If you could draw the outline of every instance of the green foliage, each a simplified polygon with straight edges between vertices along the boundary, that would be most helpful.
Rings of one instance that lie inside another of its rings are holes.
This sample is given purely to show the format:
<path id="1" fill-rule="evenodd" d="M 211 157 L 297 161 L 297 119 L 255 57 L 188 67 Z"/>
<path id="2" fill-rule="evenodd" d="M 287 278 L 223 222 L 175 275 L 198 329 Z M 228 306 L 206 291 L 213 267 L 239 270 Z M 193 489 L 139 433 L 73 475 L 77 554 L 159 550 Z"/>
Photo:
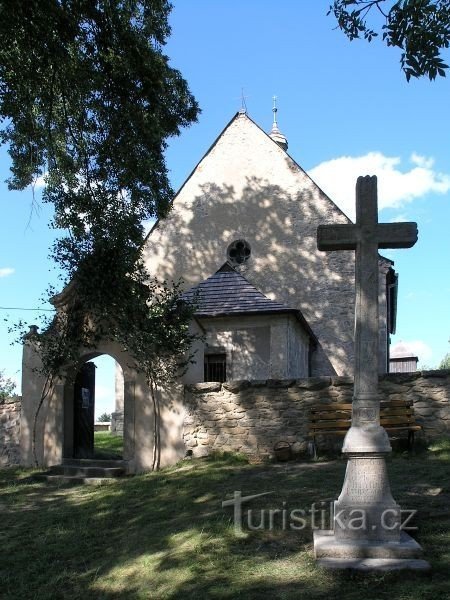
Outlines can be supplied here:
<path id="1" fill-rule="evenodd" d="M 67 0 L 2 0 L 0 4 L 0 113 L 4 123 L 1 141 L 8 144 L 13 163 L 10 188 L 21 189 L 33 182 L 36 177 L 47 173 L 46 199 L 53 202 L 56 210 L 55 224 L 80 233 L 104 220 L 103 209 L 120 211 L 117 216 L 127 216 L 131 210 L 142 218 L 166 213 L 172 195 L 163 156 L 167 137 L 179 134 L 179 128 L 196 120 L 197 105 L 180 73 L 169 66 L 168 59 L 161 50 L 170 31 L 167 20 L 171 5 L 165 0 L 102 0 L 98 2 Z"/>
<path id="2" fill-rule="evenodd" d="M 103 422 L 107 423 L 111 421 L 111 415 L 112 414 L 104 412 L 106 413 L 101 414 L 97 420 L 99 422 Z"/>
<path id="3" fill-rule="evenodd" d="M 180 129 L 196 120 L 199 109 L 179 71 L 171 67 L 162 49 L 170 32 L 168 17 L 172 5 L 166 0 L 0 0 L 0 143 L 7 144 L 12 161 L 9 189 L 22 189 L 44 176 L 43 200 L 54 205 L 54 215 L 51 226 L 64 232 L 53 245 L 52 256 L 65 274 L 65 283 L 70 282 L 70 293 L 66 302 L 53 319 L 44 321 L 44 335 L 34 336 L 39 345 L 46 381 L 35 420 L 33 439 L 34 447 L 37 415 L 57 376 L 79 362 L 80 347 L 95 348 L 101 340 L 116 340 L 133 358 L 135 367 L 144 373 L 153 391 L 160 383 L 170 381 L 186 362 L 186 355 L 192 338 L 187 331 L 191 311 L 180 304 L 180 285 L 157 281 L 146 271 L 142 258 L 144 235 L 142 221 L 151 217 L 163 218 L 167 214 L 173 193 L 168 180 L 164 156 L 167 138 L 179 134 Z M 18 324 L 22 340 L 26 336 Z"/>
<path id="4" fill-rule="evenodd" d="M 382 38 L 386 45 L 400 48 L 402 52 L 400 61 L 402 69 L 408 81 L 413 77 L 428 76 L 431 81 L 438 75 L 444 77 L 448 66 L 441 58 L 441 51 L 448 48 L 450 43 L 450 5 L 448 0 L 402 0 L 391 2 L 384 0 L 335 0 L 330 7 L 328 14 L 333 13 L 337 20 L 339 28 L 351 39 L 363 38 L 370 42 L 382 32 Z M 367 17 L 375 7 L 384 24 L 377 30 L 368 24 Z"/>
<path id="5" fill-rule="evenodd" d="M 16 385 L 12 379 L 5 376 L 4 370 L 0 370 L 0 402 L 1 402 L 15 395 L 14 392 Z"/>
<path id="6" fill-rule="evenodd" d="M 439 370 L 445 370 L 450 369 L 450 353 L 447 353 L 441 361 L 438 367 Z"/>
<path id="7" fill-rule="evenodd" d="M 142 263 L 143 220 L 153 216 L 162 217 L 167 213 L 172 194 L 163 155 L 167 137 L 179 134 L 179 129 L 197 119 L 198 106 L 181 74 L 171 67 L 162 49 L 170 30 L 167 20 L 171 7 L 167 0 L 101 0 L 97 2 L 72 0 L 0 0 L 0 142 L 8 145 L 12 163 L 10 189 L 22 189 L 43 175 L 45 179 L 44 201 L 52 203 L 55 209 L 52 227 L 66 231 L 53 246 L 53 257 L 63 270 L 74 291 L 67 306 L 46 324 L 48 330 L 40 339 L 45 373 L 53 375 L 60 373 L 64 366 L 76 362 L 80 346 L 93 347 L 103 337 L 119 340 L 132 354 L 148 377 L 157 383 L 170 372 L 161 365 L 173 350 L 178 356 L 187 348 L 183 340 L 188 328 L 179 311 L 174 309 L 179 297 L 179 287 L 154 281 Z"/>

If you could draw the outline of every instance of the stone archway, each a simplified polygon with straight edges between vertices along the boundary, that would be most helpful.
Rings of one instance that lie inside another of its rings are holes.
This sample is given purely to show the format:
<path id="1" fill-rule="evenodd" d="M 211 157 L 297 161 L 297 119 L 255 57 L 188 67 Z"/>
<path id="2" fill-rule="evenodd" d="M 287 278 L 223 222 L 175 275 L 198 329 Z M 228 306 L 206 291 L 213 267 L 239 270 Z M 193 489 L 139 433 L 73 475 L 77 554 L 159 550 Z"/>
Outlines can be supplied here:
<path id="1" fill-rule="evenodd" d="M 21 418 L 21 461 L 24 466 L 33 466 L 36 458 L 39 465 L 44 466 L 61 465 L 65 460 L 73 458 L 73 424 L 74 378 L 81 365 L 102 354 L 107 354 L 117 361 L 122 368 L 124 380 L 124 436 L 123 459 L 128 473 L 149 471 L 154 467 L 155 445 L 155 411 L 149 387 L 143 374 L 133 367 L 132 357 L 123 351 L 118 343 L 112 342 L 101 343 L 94 349 L 82 349 L 78 362 L 66 369 L 65 373 L 54 381 L 50 392 L 43 405 L 41 399 L 46 379 L 38 372 L 42 365 L 37 341 L 30 340 L 24 346 L 22 377 L 22 386 L 23 396 Z M 159 447 L 161 466 L 173 464 L 184 456 L 186 450 L 182 434 L 185 409 L 184 405 L 183 386 L 180 381 L 178 384 L 158 389 L 159 419 Z M 35 450 L 33 452 L 33 439 L 34 423 L 36 423 Z"/>
<path id="2" fill-rule="evenodd" d="M 124 381 L 123 388 L 124 417 L 123 434 L 123 460 L 127 463 L 129 473 L 134 471 L 136 441 L 135 422 L 135 396 L 137 376 L 135 369 L 129 366 L 131 359 L 113 344 L 100 344 L 95 350 L 87 350 L 81 353 L 79 361 L 68 369 L 61 383 L 60 389 L 62 409 L 62 459 L 83 457 L 77 449 L 79 442 L 76 437 L 76 424 L 74 420 L 76 416 L 75 404 L 77 400 L 76 395 L 80 386 L 77 376 L 83 366 L 93 359 L 101 355 L 107 355 L 113 358 L 121 367 Z"/>

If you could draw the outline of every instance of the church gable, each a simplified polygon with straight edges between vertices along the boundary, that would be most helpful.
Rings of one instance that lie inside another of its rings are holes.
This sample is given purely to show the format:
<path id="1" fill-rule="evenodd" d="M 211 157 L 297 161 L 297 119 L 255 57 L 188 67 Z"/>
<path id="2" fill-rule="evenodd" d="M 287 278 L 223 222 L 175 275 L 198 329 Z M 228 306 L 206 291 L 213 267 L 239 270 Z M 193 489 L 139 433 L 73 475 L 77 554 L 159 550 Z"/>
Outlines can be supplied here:
<path id="1" fill-rule="evenodd" d="M 350 223 L 348 219 L 286 152 L 245 114 L 237 114 L 231 121 L 195 168 L 174 199 L 172 209 L 167 218 L 158 222 L 146 240 L 144 255 L 150 272 L 160 278 L 170 280 L 182 278 L 186 289 L 196 285 L 205 279 L 227 260 L 233 261 L 232 251 L 241 241 L 247 254 L 235 266 L 253 286 L 270 299 L 301 311 L 320 343 L 313 361 L 313 374 L 351 374 L 353 359 L 354 290 L 354 257 L 352 251 L 334 254 L 318 252 L 316 240 L 317 227 L 321 224 Z M 383 338 L 382 347 L 388 347 Z"/>
<path id="2" fill-rule="evenodd" d="M 326 222 L 349 222 L 344 214 L 314 183 L 292 158 L 245 114 L 238 113 L 227 126 L 201 160 L 176 195 L 168 218 L 157 223 L 146 242 L 145 255 L 151 271 L 175 279 L 182 275 L 189 287 L 202 280 L 226 259 L 226 250 L 233 241 L 240 238 L 248 239 L 252 249 L 252 262 L 260 268 L 269 267 L 277 248 L 268 239 L 285 244 L 283 240 L 297 240 L 300 247 L 308 243 L 315 244 L 315 224 Z M 304 228 L 308 223 L 308 235 L 306 240 Z"/>

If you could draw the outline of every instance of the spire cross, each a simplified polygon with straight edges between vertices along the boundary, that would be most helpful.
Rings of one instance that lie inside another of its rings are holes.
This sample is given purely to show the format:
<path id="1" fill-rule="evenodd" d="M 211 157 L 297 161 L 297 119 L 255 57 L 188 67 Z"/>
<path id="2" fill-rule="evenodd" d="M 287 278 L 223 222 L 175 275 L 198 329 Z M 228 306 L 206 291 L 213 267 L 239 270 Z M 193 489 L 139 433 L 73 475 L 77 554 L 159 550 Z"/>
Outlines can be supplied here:
<path id="1" fill-rule="evenodd" d="M 355 355 L 354 390 L 352 426 L 359 426 L 371 423 L 379 424 L 378 375 L 378 344 L 379 340 L 378 305 L 379 283 L 378 248 L 410 248 L 417 242 L 417 224 L 412 222 L 392 223 L 378 223 L 377 198 L 377 177 L 358 177 L 356 188 L 356 224 L 320 225 L 317 231 L 317 244 L 319 250 L 327 251 L 354 250 L 356 255 L 355 266 Z"/>
<path id="2" fill-rule="evenodd" d="M 278 110 L 276 104 L 277 100 L 277 96 L 275 94 L 272 99 L 273 99 L 273 109 L 272 107 L 273 115 L 273 126 L 276 127 L 277 125 L 277 117 L 276 115 Z"/>
<path id="3" fill-rule="evenodd" d="M 239 112 L 242 114 L 247 114 L 247 109 L 246 100 L 249 96 L 244 95 L 244 88 L 241 88 L 241 98 L 240 96 L 241 102 L 241 107 Z"/>

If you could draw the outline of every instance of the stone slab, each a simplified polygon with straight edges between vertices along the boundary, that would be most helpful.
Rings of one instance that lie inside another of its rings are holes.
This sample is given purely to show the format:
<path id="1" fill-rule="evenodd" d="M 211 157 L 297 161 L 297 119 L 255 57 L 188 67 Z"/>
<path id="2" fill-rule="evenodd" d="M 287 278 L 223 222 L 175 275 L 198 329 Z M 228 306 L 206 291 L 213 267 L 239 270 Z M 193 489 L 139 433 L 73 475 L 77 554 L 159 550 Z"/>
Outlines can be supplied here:
<path id="1" fill-rule="evenodd" d="M 422 548 L 412 537 L 402 531 L 398 542 L 392 541 L 373 541 L 362 538 L 349 540 L 337 540 L 332 530 L 316 530 L 314 533 L 314 552 L 317 559 L 340 559 L 350 560 L 373 559 L 418 559 L 422 557 Z"/>
<path id="2" fill-rule="evenodd" d="M 416 571 L 424 573 L 430 573 L 431 567 L 427 561 L 419 559 L 393 559 L 383 558 L 346 559 L 326 558 L 317 560 L 317 566 L 327 569 L 337 570 L 374 571 L 386 571 L 407 570 Z"/>

